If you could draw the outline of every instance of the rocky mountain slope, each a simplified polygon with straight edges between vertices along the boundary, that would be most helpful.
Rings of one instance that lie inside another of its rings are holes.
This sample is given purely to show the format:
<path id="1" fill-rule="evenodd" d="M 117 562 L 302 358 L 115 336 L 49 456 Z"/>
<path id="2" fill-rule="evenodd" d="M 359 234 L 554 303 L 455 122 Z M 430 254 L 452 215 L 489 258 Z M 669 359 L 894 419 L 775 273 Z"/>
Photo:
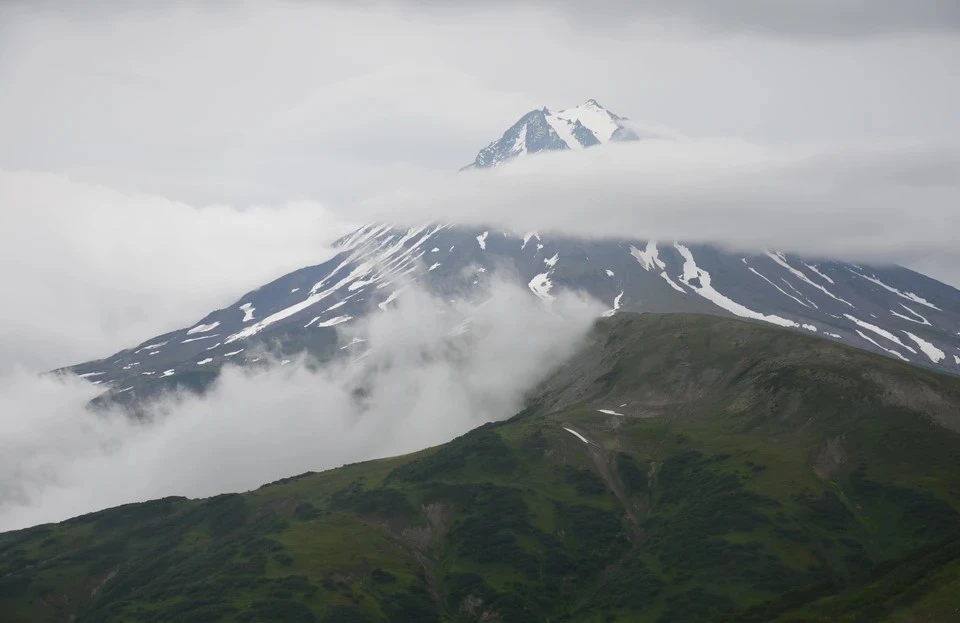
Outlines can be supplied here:
<path id="1" fill-rule="evenodd" d="M 878 268 L 832 261 L 818 261 L 772 252 L 743 255 L 727 253 L 708 246 L 623 240 L 593 241 L 441 226 L 396 229 L 386 225 L 366 227 L 340 242 L 341 253 L 325 263 L 300 269 L 241 297 L 233 306 L 212 312 L 192 326 L 153 338 L 105 359 L 75 366 L 70 370 L 106 387 L 113 397 L 134 396 L 177 385 L 202 389 L 225 363 L 260 365 L 272 357 L 281 360 L 306 349 L 323 359 L 364 348 L 336 330 L 397 303 L 405 288 L 422 287 L 452 297 L 467 297 L 498 276 L 518 282 L 547 304 L 561 290 L 580 290 L 608 304 L 608 315 L 619 311 L 696 312 L 742 317 L 793 329 L 953 373 L 960 371 L 960 291 L 901 267 Z"/>
<path id="2" fill-rule="evenodd" d="M 601 321 L 585 347 L 537 390 L 526 409 L 505 423 L 488 424 L 444 445 L 409 455 L 285 479 L 251 492 L 198 500 L 170 498 L 103 511 L 57 524 L 0 535 L 0 609 L 4 621 L 300 621 L 341 622 L 472 621 L 701 622 L 706 621 L 955 622 L 960 574 L 960 379 L 784 328 L 705 315 L 622 313 Z"/>
<path id="3" fill-rule="evenodd" d="M 211 312 L 193 325 L 153 338 L 106 358 L 73 366 L 69 370 L 102 385 L 109 400 L 134 400 L 176 387 L 202 391 L 225 364 L 262 365 L 306 350 L 322 359 L 355 352 L 364 346 L 339 332 L 360 318 L 395 304 L 406 287 L 421 287 L 453 297 L 467 297 L 497 276 L 515 281 L 548 304 L 560 290 L 580 290 L 606 303 L 611 315 L 621 310 L 659 312 L 700 312 L 751 319 L 801 331 L 949 373 L 960 373 L 960 291 L 905 268 L 873 266 L 795 256 L 765 249 L 749 254 L 732 253 L 710 246 L 633 239 L 589 240 L 530 232 L 506 232 L 491 228 L 465 228 L 439 224 L 409 228 L 373 223 L 338 242 L 339 254 L 320 264 L 299 269 L 240 297 L 232 306 Z M 473 166 L 485 168 L 546 150 L 568 150 L 639 138 L 626 120 L 590 100 L 579 106 L 552 114 L 548 109 L 531 111 L 479 154 Z"/>

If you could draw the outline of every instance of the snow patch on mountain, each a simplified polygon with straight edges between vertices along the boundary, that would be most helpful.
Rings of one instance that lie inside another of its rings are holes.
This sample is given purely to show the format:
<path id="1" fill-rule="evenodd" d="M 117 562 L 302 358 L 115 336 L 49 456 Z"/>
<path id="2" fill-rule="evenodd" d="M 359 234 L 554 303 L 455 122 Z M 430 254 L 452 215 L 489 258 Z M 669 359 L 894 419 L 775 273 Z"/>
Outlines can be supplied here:
<path id="1" fill-rule="evenodd" d="M 228 344 L 238 340 L 248 338 L 262 331 L 270 325 L 290 317 L 303 310 L 308 308 L 329 296 L 340 288 L 366 275 L 375 268 L 371 262 L 363 262 L 358 265 L 345 277 L 332 287 L 326 290 L 312 293 L 305 299 L 295 304 L 282 309 L 268 316 L 262 320 L 226 338 L 224 342 Z"/>
<path id="2" fill-rule="evenodd" d="M 556 133 L 561 141 L 570 149 L 582 149 L 585 147 L 576 138 L 573 131 L 572 123 L 568 120 L 548 112 L 544 115 L 547 122 Z"/>
<path id="3" fill-rule="evenodd" d="M 357 344 L 366 342 L 366 340 L 358 337 L 353 337 L 350 342 L 340 348 L 340 350 L 344 350 L 348 348 Z"/>
<path id="4" fill-rule="evenodd" d="M 938 363 L 946 357 L 946 354 L 941 350 L 931 343 L 908 331 L 903 331 L 909 338 L 915 342 L 923 353 L 934 363 Z"/>
<path id="5" fill-rule="evenodd" d="M 918 324 L 929 326 L 932 326 L 930 322 L 923 316 L 907 306 L 900 303 L 899 305 L 912 315 L 912 317 L 901 314 L 894 310 L 890 310 L 891 314 L 902 319 Z"/>
<path id="6" fill-rule="evenodd" d="M 220 326 L 220 321 L 216 321 L 209 324 L 200 324 L 194 327 L 187 331 L 187 335 L 193 335 L 199 333 L 205 333 L 213 330 Z"/>
<path id="7" fill-rule="evenodd" d="M 698 266 L 690 249 L 676 242 L 674 246 L 684 259 L 683 274 L 679 280 L 698 294 L 720 307 L 738 316 L 760 320 L 780 326 L 798 328 L 799 324 L 791 320 L 775 315 L 764 314 L 750 309 L 718 292 L 711 284 L 711 277 L 709 273 Z"/>
<path id="8" fill-rule="evenodd" d="M 660 259 L 656 241 L 648 241 L 643 251 L 630 244 L 630 253 L 645 270 L 650 271 L 655 268 L 661 269 L 660 276 L 670 287 L 683 294 L 687 292 L 669 276 L 666 271 L 666 264 Z"/>
<path id="9" fill-rule="evenodd" d="M 843 314 L 846 318 L 857 325 L 874 333 L 892 342 L 914 354 L 917 354 L 917 351 L 911 347 L 903 343 L 897 336 L 886 330 L 848 314 Z"/>
<path id="10" fill-rule="evenodd" d="M 669 276 L 665 271 L 661 271 L 660 275 L 667 283 L 671 287 L 675 290 L 683 294 L 686 294 L 686 291 L 681 287 L 671 278 Z"/>
<path id="11" fill-rule="evenodd" d="M 527 153 L 526 144 L 526 137 L 528 130 L 528 126 L 524 125 L 521 129 L 508 153 L 507 157 L 514 157 Z"/>
<path id="12" fill-rule="evenodd" d="M 659 258 L 659 254 L 656 241 L 652 240 L 647 242 L 645 249 L 642 251 L 630 244 L 630 252 L 637 260 L 645 270 L 649 271 L 653 268 L 656 267 L 662 270 L 666 266 Z"/>
<path id="13" fill-rule="evenodd" d="M 143 346 L 134 352 L 133 354 L 137 354 L 143 351 L 147 351 L 159 349 L 168 344 L 168 341 L 164 341 Z"/>
<path id="14" fill-rule="evenodd" d="M 366 246 L 366 242 L 375 239 L 368 236 L 354 236 L 341 245 L 352 250 L 329 274 L 314 285 L 305 299 L 283 308 L 231 335 L 225 339 L 224 344 L 254 336 L 274 324 L 291 317 L 340 291 L 344 286 L 349 291 L 358 292 L 363 288 L 382 279 L 385 275 L 415 270 L 417 261 L 423 254 L 419 249 L 430 238 L 446 226 L 437 225 L 432 228 L 425 226 L 409 228 L 396 242 L 388 245 L 383 241 L 372 250 Z M 350 272 L 331 286 L 324 288 L 327 283 L 352 264 Z M 485 240 L 488 231 L 477 237 L 478 241 Z"/>
<path id="15" fill-rule="evenodd" d="M 181 344 L 186 344 L 198 341 L 206 340 L 211 339 L 215 339 L 220 334 L 214 334 L 212 335 L 204 336 L 186 339 L 181 341 Z"/>
<path id="16" fill-rule="evenodd" d="M 244 312 L 243 322 L 249 322 L 254 320 L 254 315 L 255 307 L 253 307 L 251 303 L 246 303 L 239 306 L 239 309 Z"/>
<path id="17" fill-rule="evenodd" d="M 392 291 L 385 300 L 378 304 L 379 309 L 386 310 L 390 303 L 398 297 L 400 293 L 400 289 Z"/>
<path id="18" fill-rule="evenodd" d="M 591 444 L 591 442 L 581 434 L 567 427 L 563 427 L 565 430 L 576 437 L 585 444 Z"/>
<path id="19" fill-rule="evenodd" d="M 552 301 L 556 298 L 549 293 L 553 286 L 553 285 L 549 278 L 549 272 L 541 273 L 533 277 L 528 284 L 528 287 L 536 296 L 545 301 Z"/>
<path id="20" fill-rule="evenodd" d="M 347 322 L 352 319 L 352 316 L 346 315 L 342 315 L 328 320 L 317 323 L 315 326 L 319 328 L 324 327 L 330 327 Z"/>
<path id="21" fill-rule="evenodd" d="M 620 309 L 621 305 L 621 301 L 625 292 L 621 290 L 614 300 L 612 309 L 606 311 L 601 315 L 604 317 L 610 317 L 616 314 L 616 312 Z"/>
<path id="22" fill-rule="evenodd" d="M 848 268 L 852 273 L 893 293 L 902 298 L 928 307 L 938 311 L 942 311 L 940 308 L 924 298 L 912 292 L 907 291 L 905 292 L 888 285 L 875 276 L 868 276 Z"/>
<path id="23" fill-rule="evenodd" d="M 875 340 L 868 336 L 858 329 L 855 329 L 856 333 L 863 339 L 867 341 L 872 344 L 879 349 L 893 355 L 906 362 L 910 362 L 904 355 L 899 352 L 895 350 L 884 347 Z"/>
<path id="24" fill-rule="evenodd" d="M 819 269 L 815 264 L 809 264 L 804 262 L 800 262 L 805 266 L 814 273 L 832 285 L 836 285 L 833 279 L 822 272 Z"/>
<path id="25" fill-rule="evenodd" d="M 785 278 L 781 277 L 781 281 L 791 290 L 798 296 L 804 300 L 808 307 L 812 307 L 814 309 L 819 309 L 818 305 L 807 297 L 799 290 L 789 281 Z"/>
<path id="26" fill-rule="evenodd" d="M 768 278 L 751 266 L 748 265 L 748 270 L 765 281 L 786 296 L 792 299 L 804 307 L 811 308 L 809 304 L 785 291 Z M 743 264 L 747 264 L 746 258 L 742 258 Z"/>
<path id="27" fill-rule="evenodd" d="M 789 264 L 783 254 L 767 251 L 766 255 L 775 262 L 809 285 L 813 286 L 835 300 L 845 304 L 850 307 L 854 308 L 853 304 L 835 295 L 825 287 L 814 282 L 803 273 Z"/>
<path id="28" fill-rule="evenodd" d="M 623 119 L 614 115 L 600 105 L 592 98 L 573 108 L 562 110 L 556 113 L 556 118 L 565 121 L 571 126 L 577 122 L 592 132 L 599 142 L 606 142 L 612 140 L 616 132 L 623 127 L 619 121 Z"/>

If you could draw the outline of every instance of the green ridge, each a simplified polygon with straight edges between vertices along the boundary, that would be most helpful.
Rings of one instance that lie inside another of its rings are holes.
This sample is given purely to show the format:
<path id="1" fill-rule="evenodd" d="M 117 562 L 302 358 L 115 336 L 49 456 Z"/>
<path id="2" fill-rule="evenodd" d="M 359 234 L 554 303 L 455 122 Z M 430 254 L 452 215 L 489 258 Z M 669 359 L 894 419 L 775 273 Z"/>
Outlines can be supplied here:
<path id="1" fill-rule="evenodd" d="M 645 622 L 960 621 L 960 381 L 819 339 L 744 322 L 697 315 L 622 315 L 600 322 L 584 349 L 541 387 L 527 409 L 505 423 L 487 424 L 449 443 L 417 453 L 289 478 L 253 491 L 201 500 L 171 498 L 111 509 L 55 524 L 0 535 L 0 621 L 54 621 L 409 622 L 524 621 Z M 591 440 L 586 445 L 566 427 Z"/>

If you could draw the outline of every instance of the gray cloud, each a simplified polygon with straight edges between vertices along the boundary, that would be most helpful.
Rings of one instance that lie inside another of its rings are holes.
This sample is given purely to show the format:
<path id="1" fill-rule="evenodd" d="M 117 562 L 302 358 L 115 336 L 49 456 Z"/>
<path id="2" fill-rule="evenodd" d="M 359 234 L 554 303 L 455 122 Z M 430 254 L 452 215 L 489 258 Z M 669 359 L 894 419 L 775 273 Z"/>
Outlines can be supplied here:
<path id="1" fill-rule="evenodd" d="M 599 3 L 602 16 L 612 22 L 625 17 L 636 19 L 659 19 L 690 24 L 716 32 L 741 34 L 752 33 L 775 36 L 823 38 L 884 35 L 914 31 L 955 31 L 960 29 L 960 5 L 950 0 L 808 0 L 801 2 L 771 2 L 763 0 L 729 0 L 725 2 L 713 2 L 709 0 L 612 0 Z M 569 1 L 570 9 L 576 5 Z"/>
<path id="2" fill-rule="evenodd" d="M 909 25 L 936 14 L 933 3 L 872 3 L 860 21 L 910 26 L 884 36 L 818 40 L 759 36 L 752 26 L 736 37 L 717 37 L 696 29 L 670 27 L 674 18 L 704 24 L 724 19 L 749 24 L 742 5 L 723 4 L 722 14 L 705 3 L 672 3 L 672 19 L 658 17 L 666 3 L 601 3 L 592 16 L 629 14 L 616 32 L 586 26 L 544 3 L 488 3 L 453 10 L 412 1 L 375 4 L 253 2 L 171 6 L 154 3 L 5 3 L 0 18 L 0 169 L 45 171 L 74 180 L 37 178 L 26 188 L 23 174 L 0 176 L 2 275 L 23 304 L 0 309 L 0 361 L 20 360 L 38 368 L 90 358 L 177 326 L 286 270 L 322 260 L 337 223 L 358 219 L 364 198 L 407 185 L 424 194 L 427 211 L 398 206 L 384 211 L 399 218 L 463 214 L 456 205 L 442 206 L 436 199 L 459 197 L 444 179 L 530 108 L 567 106 L 591 97 L 640 122 L 677 128 L 699 149 L 720 142 L 709 137 L 737 137 L 770 152 L 774 160 L 738 172 L 738 189 L 713 188 L 689 166 L 671 174 L 657 163 L 588 164 L 593 179 L 610 181 L 602 189 L 575 170 L 555 185 L 556 174 L 522 171 L 533 187 L 504 189 L 498 178 L 490 185 L 532 205 L 513 204 L 508 220 L 548 218 L 535 226 L 625 228 L 637 235 L 703 234 L 697 224 L 710 223 L 714 238 L 857 253 L 871 249 L 883 259 L 913 263 L 943 278 L 958 264 L 927 201 L 939 202 L 936 189 L 904 186 L 873 200 L 865 193 L 871 178 L 890 190 L 878 167 L 858 182 L 844 165 L 845 187 L 828 192 L 826 155 L 818 159 L 819 196 L 803 185 L 798 164 L 780 172 L 783 151 L 845 154 L 858 144 L 893 142 L 960 144 L 959 39 Z M 654 192 L 674 193 L 672 213 L 686 215 L 684 223 L 629 217 Z M 787 16 L 797 12 L 840 24 L 828 11 L 854 14 L 855 2 L 776 3 Z M 699 194 L 680 207 L 677 189 L 636 188 L 636 182 L 685 175 Z M 824 234 L 819 222 L 803 222 L 800 200 L 833 210 L 823 216 L 848 238 Z M 496 221 L 499 200 L 482 188 L 462 202 Z M 261 208 L 258 232 L 240 210 L 200 206 L 287 206 L 274 213 Z M 550 188 L 569 188 L 557 209 L 542 213 Z M 317 201 L 335 215 L 323 223 L 311 219 Z M 906 208 L 916 209 L 920 220 L 898 227 Z M 584 205 L 598 211 L 595 223 L 584 214 Z M 850 199 L 849 214 L 841 214 L 840 198 Z M 786 237 L 779 228 L 785 222 L 797 224 Z M 899 212 L 890 204 L 899 196 L 906 202 Z"/>
<path id="3" fill-rule="evenodd" d="M 956 148 L 856 148 L 796 151 L 763 147 L 740 141 L 712 141 L 678 138 L 527 158 L 501 169 L 470 174 L 439 173 L 414 177 L 404 190 L 387 193 L 347 211 L 331 212 L 310 201 L 244 210 L 223 206 L 197 207 L 153 196 L 128 194 L 47 174 L 0 173 L 0 276 L 16 302 L 0 307 L 0 369 L 19 364 L 39 370 L 104 356 L 158 334 L 187 325 L 283 273 L 330 258 L 330 242 L 359 219 L 415 223 L 438 221 L 498 225 L 519 231 L 538 229 L 593 236 L 624 236 L 711 242 L 738 248 L 774 247 L 782 250 L 875 262 L 895 262 L 914 267 L 954 285 L 960 285 L 960 254 L 956 244 L 959 166 Z"/>
<path id="4" fill-rule="evenodd" d="M 362 0 L 347 2 L 336 0 L 309 2 L 302 0 L 275 1 L 258 3 L 333 7 L 358 7 L 364 10 L 409 10 L 436 13 L 468 14 L 480 12 L 503 12 L 518 8 L 550 11 L 564 16 L 575 24 L 584 27 L 615 29 L 634 21 L 664 22 L 668 25 L 688 25 L 719 33 L 752 33 L 770 36 L 828 38 L 836 37 L 879 36 L 907 32 L 948 32 L 960 29 L 960 6 L 952 0 L 807 0 L 803 2 L 772 2 L 765 0 L 728 0 L 722 3 L 709 0 L 596 0 L 588 6 L 572 0 L 494 0 L 477 5 L 444 2 L 440 0 Z M 66 11 L 76 16 L 156 11 L 159 5 L 148 0 L 100 0 L 79 5 L 61 0 L 24 0 L 10 3 L 22 12 L 46 10 Z M 196 2 L 191 6 L 202 11 L 220 12 L 231 8 L 228 2 Z"/>
<path id="5" fill-rule="evenodd" d="M 0 274 L 6 295 L 0 309 L 0 371 L 18 364 L 41 370 L 107 355 L 159 333 L 190 324 L 208 312 L 232 302 L 242 294 L 292 270 L 328 259 L 333 253 L 329 243 L 349 229 L 343 220 L 311 202 L 239 209 L 226 206 L 196 207 L 159 197 L 125 193 L 52 175 L 0 171 Z"/>
<path id="6" fill-rule="evenodd" d="M 207 496 L 222 492 L 246 490 L 285 476 L 371 458 L 405 453 L 445 441 L 482 423 L 505 418 L 519 410 L 526 391 L 572 353 L 603 306 L 567 294 L 555 301 L 550 314 L 518 286 L 496 283 L 480 298 L 451 305 L 412 289 L 405 290 L 396 309 L 374 316 L 351 333 L 367 338 L 370 349 L 365 357 L 312 372 L 302 365 L 281 366 L 251 375 L 229 368 L 208 398 L 156 403 L 151 418 L 135 423 L 119 413 L 93 415 L 82 408 L 94 392 L 89 384 L 75 379 L 57 380 L 16 372 L 0 375 L 0 531 L 61 519 L 109 506 L 168 495 Z M 456 330 L 466 318 L 471 326 L 465 335 Z M 352 391 L 358 386 L 367 390 L 361 402 Z"/>
<path id="7" fill-rule="evenodd" d="M 365 213 L 370 220 L 388 219 L 415 222 L 442 220 L 504 226 L 515 231 L 545 230 L 599 237 L 632 237 L 718 243 L 736 249 L 754 250 L 766 247 L 814 255 L 877 262 L 922 263 L 938 257 L 943 274 L 959 284 L 960 251 L 954 233 L 960 230 L 960 150 L 954 147 L 902 146 L 821 150 L 775 150 L 741 142 L 682 140 L 645 141 L 528 157 L 499 168 L 442 177 L 368 201 Z"/>
<path id="8" fill-rule="evenodd" d="M 121 9 L 110 5 L 89 16 L 91 2 L 42 10 L 28 3 L 2 20 L 0 127 L 0 168 L 52 171 L 126 190 L 138 190 L 195 203 L 276 203 L 306 197 L 347 205 L 371 191 L 404 183 L 412 176 L 458 168 L 526 111 L 544 106 L 559 108 L 593 97 L 620 114 L 648 123 L 666 125 L 693 136 L 726 136 L 773 144 L 900 138 L 960 138 L 960 90 L 955 79 L 960 38 L 911 28 L 881 37 L 818 40 L 764 37 L 751 27 L 738 36 L 717 37 L 700 29 L 674 27 L 661 13 L 716 16 L 699 22 L 752 23 L 729 3 L 657 3 L 607 2 L 591 13 L 540 2 L 434 6 L 412 1 L 374 4 L 256 2 L 215 6 L 153 4 Z M 806 21 L 828 24 L 908 24 L 935 13 L 929 2 L 875 3 L 857 19 L 837 19 L 830 11 L 854 14 L 854 2 L 778 3 L 785 24 L 806 24 L 793 13 L 820 16 Z M 588 16 L 619 25 L 615 32 L 582 25 Z M 955 23 L 927 17 L 929 24 Z"/>

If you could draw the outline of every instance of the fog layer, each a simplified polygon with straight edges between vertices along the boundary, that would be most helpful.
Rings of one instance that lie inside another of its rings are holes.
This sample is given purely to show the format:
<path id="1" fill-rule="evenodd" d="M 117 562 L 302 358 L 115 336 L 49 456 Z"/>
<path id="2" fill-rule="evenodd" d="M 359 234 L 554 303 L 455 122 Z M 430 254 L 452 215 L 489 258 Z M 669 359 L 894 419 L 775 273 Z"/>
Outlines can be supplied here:
<path id="1" fill-rule="evenodd" d="M 168 399 L 152 405 L 148 419 L 133 422 L 120 412 L 95 415 L 83 407 L 96 392 L 82 380 L 41 378 L 21 370 L 0 376 L 0 531 L 66 518 L 118 504 L 172 495 L 203 496 L 250 489 L 278 478 L 376 457 L 413 451 L 448 440 L 480 424 L 510 416 L 521 408 L 525 392 L 571 354 L 603 306 L 569 294 L 560 296 L 549 309 L 517 286 L 497 283 L 475 300 L 451 303 L 408 289 L 396 308 L 374 315 L 343 337 L 346 343 L 357 337 L 368 341 L 349 347 L 349 360 L 311 372 L 304 362 L 253 373 L 227 368 L 215 388 L 204 398 Z"/>

